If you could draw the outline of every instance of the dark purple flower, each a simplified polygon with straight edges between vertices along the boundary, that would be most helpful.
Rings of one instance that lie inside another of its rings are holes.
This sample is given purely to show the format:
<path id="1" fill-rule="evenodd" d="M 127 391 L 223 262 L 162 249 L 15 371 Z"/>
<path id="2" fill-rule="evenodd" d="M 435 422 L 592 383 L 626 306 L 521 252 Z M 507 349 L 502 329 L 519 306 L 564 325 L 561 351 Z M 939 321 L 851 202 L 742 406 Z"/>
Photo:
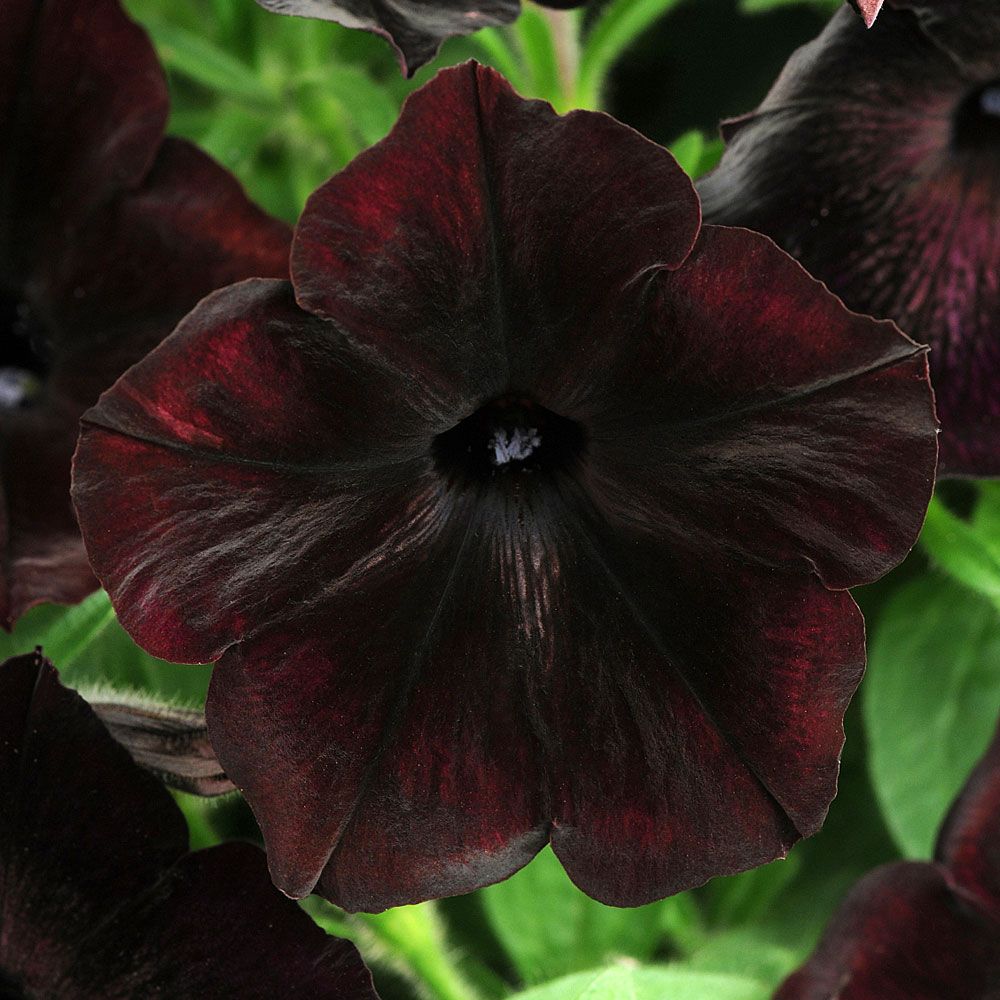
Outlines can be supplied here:
<path id="1" fill-rule="evenodd" d="M 466 890 L 508 877 L 548 842 L 584 891 L 613 904 L 637 904 L 770 859 L 819 827 L 835 789 L 844 710 L 864 667 L 862 620 L 845 588 L 880 576 L 912 546 L 932 486 L 936 441 L 924 351 L 889 324 L 852 314 L 770 241 L 746 231 L 700 226 L 697 195 L 669 154 L 607 116 L 582 111 L 558 118 L 545 103 L 521 100 L 497 74 L 471 63 L 443 73 L 409 100 L 394 131 L 312 195 L 293 241 L 292 282 L 248 281 L 210 297 L 87 414 L 76 461 L 75 495 L 89 551 L 127 629 L 150 650 L 183 661 L 218 660 L 206 708 L 213 746 L 260 819 L 276 883 L 293 896 L 320 889 L 348 909 L 372 909 Z"/>
<path id="2" fill-rule="evenodd" d="M 174 1000 L 267 1000 L 285 996 L 324 1000 L 377 1000 L 370 978 L 353 944 L 325 935 L 295 904 L 279 895 L 268 878 L 263 851 L 237 842 L 189 854 L 184 816 L 158 781 L 138 768 L 79 696 L 62 686 L 52 665 L 37 653 L 0 663 L 0 995 L 5 1000 L 145 1000 L 158 996 Z"/>
<path id="3" fill-rule="evenodd" d="M 288 231 L 249 204 L 234 178 L 189 144 L 162 136 L 168 109 L 165 81 L 145 34 L 124 15 L 116 0 L 3 0 L 0 10 L 0 498 L 0 624 L 8 626 L 29 607 L 42 601 L 76 602 L 97 586 L 87 562 L 69 498 L 69 472 L 79 416 L 129 366 L 155 345 L 200 298 L 217 287 L 252 275 L 279 276 L 287 273 Z"/>
<path id="4" fill-rule="evenodd" d="M 274 12 L 333 21 L 346 27 L 363 29 L 385 38 L 394 49 L 404 75 L 410 76 L 435 57 L 442 42 L 451 37 L 467 35 L 483 28 L 512 23 L 520 14 L 520 0 L 407 0 L 256 0 L 261 6 Z M 587 0 L 539 0 L 545 7 L 566 9 L 583 5 Z"/>
<path id="5" fill-rule="evenodd" d="M 944 475 L 1000 476 L 1000 160 L 1000 3 L 982 0 L 893 0 L 869 32 L 845 7 L 816 40 L 796 52 L 758 111 L 723 125 L 728 147 L 719 168 L 699 184 L 706 219 L 714 223 L 744 225 L 770 235 L 856 310 L 894 319 L 908 334 L 931 345 L 931 368 L 943 428 L 941 466 Z"/>
<path id="6" fill-rule="evenodd" d="M 846 898 L 811 959 L 779 989 L 775 1000 L 996 1000 L 1000 986 L 1000 730 L 983 760 L 978 764 L 940 829 L 934 862 L 902 862 L 881 866 L 863 879 Z"/>

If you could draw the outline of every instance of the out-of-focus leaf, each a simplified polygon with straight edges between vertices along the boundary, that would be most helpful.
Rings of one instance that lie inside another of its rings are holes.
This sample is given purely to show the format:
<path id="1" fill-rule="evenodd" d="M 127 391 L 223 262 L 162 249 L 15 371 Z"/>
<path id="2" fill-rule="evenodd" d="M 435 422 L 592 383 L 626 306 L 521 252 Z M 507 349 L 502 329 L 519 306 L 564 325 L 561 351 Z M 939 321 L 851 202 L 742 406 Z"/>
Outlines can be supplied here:
<path id="1" fill-rule="evenodd" d="M 575 887 L 550 849 L 546 848 L 527 866 L 508 880 L 482 890 L 481 897 L 487 917 L 525 983 L 539 983 L 564 974 L 603 965 L 615 958 L 626 956 L 642 961 L 650 959 L 665 938 L 666 913 L 689 905 L 680 897 L 633 909 L 609 907 L 589 898 Z M 685 913 L 681 919 L 688 922 L 692 918 Z"/>
<path id="2" fill-rule="evenodd" d="M 699 130 L 692 130 L 683 134 L 670 144 L 669 149 L 679 164 L 692 179 L 696 178 L 705 144 L 704 135 Z"/>
<path id="3" fill-rule="evenodd" d="M 767 907 L 757 915 L 751 899 L 748 905 L 729 908 L 729 920 L 753 920 L 746 929 L 774 944 L 791 950 L 800 962 L 811 952 L 841 899 L 857 880 L 879 864 L 898 859 L 899 853 L 885 825 L 873 791 L 868 771 L 868 755 L 860 699 L 855 700 L 845 718 L 846 742 L 842 757 L 837 793 L 821 832 L 796 845 L 789 856 L 793 876 L 776 896 L 769 893 Z M 718 881 L 738 883 L 745 879 L 752 884 L 757 879 L 780 877 L 782 862 L 726 880 L 715 880 L 698 893 L 710 894 Z M 710 929 L 714 935 L 727 930 L 717 922 Z M 712 912 L 712 902 L 706 903 L 706 912 Z M 716 922 L 725 916 L 716 910 Z"/>
<path id="4" fill-rule="evenodd" d="M 603 9 L 584 41 L 580 57 L 577 86 L 578 107 L 601 108 L 601 92 L 610 69 L 632 43 L 656 21 L 674 7 L 680 0 L 611 0 Z"/>
<path id="5" fill-rule="evenodd" d="M 325 68 L 320 77 L 321 84 L 348 111 L 351 121 L 358 132 L 364 146 L 371 145 L 382 139 L 394 125 L 399 113 L 399 104 L 389 91 L 358 68 L 346 65 L 332 65 Z"/>
<path id="6" fill-rule="evenodd" d="M 105 591 L 97 591 L 78 605 L 68 607 L 45 605 L 34 608 L 22 617 L 10 634 L 0 634 L 0 658 L 21 654 L 40 646 L 57 667 L 64 682 L 73 687 L 144 691 L 153 695 L 197 705 L 203 704 L 211 668 L 205 665 L 176 665 L 152 657 L 137 646 L 119 624 Z"/>
<path id="7" fill-rule="evenodd" d="M 532 81 L 530 96 L 541 98 L 548 101 L 560 112 L 568 110 L 560 77 L 560 69 L 550 17 L 577 18 L 577 12 L 542 13 L 541 9 L 532 5 L 525 5 L 520 16 L 515 23 L 514 29 L 519 40 L 524 63 Z M 570 89 L 576 81 L 567 81 Z"/>
<path id="8" fill-rule="evenodd" d="M 624 963 L 603 969 L 574 974 L 518 994 L 511 1000 L 766 1000 L 770 993 L 764 984 L 742 976 L 705 973 L 681 967 L 641 967 Z"/>
<path id="9" fill-rule="evenodd" d="M 960 583 L 986 598 L 1000 609 L 1000 538 L 996 534 L 996 526 L 988 512 L 992 499 L 991 494 L 979 521 L 965 521 L 949 510 L 940 499 L 936 498 L 931 502 L 920 538 L 920 543 L 934 565 Z"/>
<path id="10" fill-rule="evenodd" d="M 993 603 L 949 579 L 935 574 L 907 584 L 883 608 L 869 648 L 869 672 L 862 689 L 873 783 L 890 831 L 907 857 L 929 858 L 938 826 L 974 764 L 982 754 L 994 730 L 1000 708 L 1000 615 Z"/>
<path id="11" fill-rule="evenodd" d="M 701 972 L 730 975 L 737 969 L 740 973 L 773 989 L 802 962 L 807 952 L 776 943 L 767 936 L 766 930 L 751 926 L 713 935 L 684 961 L 685 967 Z"/>
<path id="12" fill-rule="evenodd" d="M 714 879 L 701 890 L 707 921 L 711 927 L 733 927 L 751 923 L 766 913 L 776 898 L 800 872 L 801 866 L 800 855 L 794 851 L 789 857 L 737 875 Z"/>
<path id="13" fill-rule="evenodd" d="M 971 522 L 978 536 L 993 548 L 995 552 L 1000 552 L 1000 482 L 994 481 L 983 481 L 978 484 L 979 492 L 978 498 L 972 513 Z"/>
<path id="14" fill-rule="evenodd" d="M 716 138 L 705 140 L 700 159 L 693 177 L 697 178 L 702 176 L 715 168 L 719 163 L 725 148 L 725 144 L 721 138 Z"/>
<path id="15" fill-rule="evenodd" d="M 146 20 L 145 26 L 152 37 L 163 62 L 168 68 L 184 75 L 213 91 L 260 105 L 274 107 L 278 104 L 278 96 L 264 84 L 256 72 L 214 44 L 204 36 L 171 23 Z"/>

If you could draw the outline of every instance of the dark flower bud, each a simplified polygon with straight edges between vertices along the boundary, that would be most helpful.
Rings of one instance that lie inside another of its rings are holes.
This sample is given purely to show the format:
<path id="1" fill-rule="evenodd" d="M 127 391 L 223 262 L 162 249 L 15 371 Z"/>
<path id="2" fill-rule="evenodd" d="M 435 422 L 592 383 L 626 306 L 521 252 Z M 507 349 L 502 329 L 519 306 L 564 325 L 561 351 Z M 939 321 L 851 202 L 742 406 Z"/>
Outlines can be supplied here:
<path id="1" fill-rule="evenodd" d="M 113 703 L 93 700 L 91 707 L 117 741 L 127 749 L 136 763 L 155 774 L 170 787 L 201 796 L 211 797 L 234 791 L 234 787 L 221 768 L 210 742 L 203 712 L 166 705 Z"/>

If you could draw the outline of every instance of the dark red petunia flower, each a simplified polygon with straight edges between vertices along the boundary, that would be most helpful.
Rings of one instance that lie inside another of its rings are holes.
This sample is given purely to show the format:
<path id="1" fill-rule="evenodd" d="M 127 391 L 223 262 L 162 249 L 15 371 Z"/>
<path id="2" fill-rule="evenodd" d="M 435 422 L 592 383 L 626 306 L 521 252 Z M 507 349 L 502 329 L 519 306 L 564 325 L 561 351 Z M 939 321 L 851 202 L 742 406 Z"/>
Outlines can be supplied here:
<path id="1" fill-rule="evenodd" d="M 880 867 L 864 878 L 846 898 L 809 962 L 782 985 L 774 1000 L 995 1000 L 1000 994 L 1000 730 L 983 760 L 977 765 L 940 830 L 934 862 L 899 862 Z"/>
<path id="2" fill-rule="evenodd" d="M 1000 3 L 982 0 L 893 0 L 869 32 L 845 7 L 820 36 L 795 54 L 757 112 L 723 125 L 728 147 L 719 168 L 699 184 L 706 219 L 714 223 L 744 225 L 771 236 L 856 310 L 894 319 L 908 334 L 931 345 L 931 369 L 942 423 L 941 468 L 944 475 L 1000 476 L 1000 152 Z"/>
<path id="3" fill-rule="evenodd" d="M 8 626 L 28 608 L 41 601 L 76 602 L 97 586 L 86 559 L 69 498 L 69 471 L 79 417 L 122 372 L 155 345 L 198 300 L 213 289 L 246 277 L 287 275 L 288 229 L 253 207 L 229 174 L 187 142 L 162 137 L 168 109 L 166 83 L 144 32 L 127 18 L 115 0 L 3 0 L 0 10 L 0 484 L 0 624 Z"/>
<path id="4" fill-rule="evenodd" d="M 209 731 L 227 775 L 245 792 L 262 826 L 276 883 L 293 896 L 320 889 L 347 909 L 373 909 L 472 889 L 508 877 L 549 841 L 579 887 L 605 902 L 634 905 L 773 858 L 819 827 L 835 790 L 844 709 L 863 671 L 862 619 L 844 588 L 875 578 L 899 561 L 915 540 L 932 485 L 936 442 L 924 351 L 889 324 L 852 314 L 767 239 L 745 231 L 700 226 L 698 196 L 665 150 L 601 113 L 554 114 L 548 104 L 520 99 L 498 75 L 471 63 L 443 73 L 409 100 L 393 133 L 312 195 L 293 241 L 292 282 L 248 281 L 210 297 L 87 414 L 76 461 L 74 492 L 89 551 L 127 629 L 150 650 L 183 661 L 218 660 L 207 704 Z"/>
<path id="5" fill-rule="evenodd" d="M 393 47 L 404 75 L 410 76 L 435 57 L 442 43 L 450 37 L 467 35 L 482 28 L 499 26 L 513 22 L 521 12 L 520 0 L 423 0 L 256 0 L 261 6 L 274 12 L 333 21 L 346 27 L 366 30 L 385 38 Z M 587 0 L 538 0 L 544 7 L 563 9 L 582 6 Z"/>
<path id="6" fill-rule="evenodd" d="M 0 996 L 7 1000 L 146 1000 L 152 996 L 183 1000 L 265 1000 L 288 996 L 325 1000 L 377 1000 L 369 974 L 352 943 L 325 935 L 295 904 L 279 895 L 269 880 L 263 853 L 253 845 L 233 843 L 189 854 L 187 829 L 181 812 L 157 780 L 136 767 L 81 698 L 60 684 L 56 670 L 37 653 L 0 663 Z"/>

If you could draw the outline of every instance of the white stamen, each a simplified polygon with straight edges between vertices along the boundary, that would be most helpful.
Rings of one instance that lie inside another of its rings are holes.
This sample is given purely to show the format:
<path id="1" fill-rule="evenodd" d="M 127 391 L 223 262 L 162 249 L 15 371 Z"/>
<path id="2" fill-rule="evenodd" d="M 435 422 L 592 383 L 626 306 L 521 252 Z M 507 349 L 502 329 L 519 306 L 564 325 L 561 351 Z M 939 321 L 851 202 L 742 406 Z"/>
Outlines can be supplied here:
<path id="1" fill-rule="evenodd" d="M 535 428 L 516 428 L 509 432 L 503 429 L 496 430 L 488 445 L 493 451 L 492 461 L 494 465 L 499 466 L 512 461 L 520 461 L 528 458 L 541 443 L 540 436 Z"/>
<path id="2" fill-rule="evenodd" d="M 0 371 L 0 409 L 15 409 L 35 399 L 40 394 L 41 388 L 40 380 L 30 372 L 21 369 L 10 367 L 2 367 Z"/>

